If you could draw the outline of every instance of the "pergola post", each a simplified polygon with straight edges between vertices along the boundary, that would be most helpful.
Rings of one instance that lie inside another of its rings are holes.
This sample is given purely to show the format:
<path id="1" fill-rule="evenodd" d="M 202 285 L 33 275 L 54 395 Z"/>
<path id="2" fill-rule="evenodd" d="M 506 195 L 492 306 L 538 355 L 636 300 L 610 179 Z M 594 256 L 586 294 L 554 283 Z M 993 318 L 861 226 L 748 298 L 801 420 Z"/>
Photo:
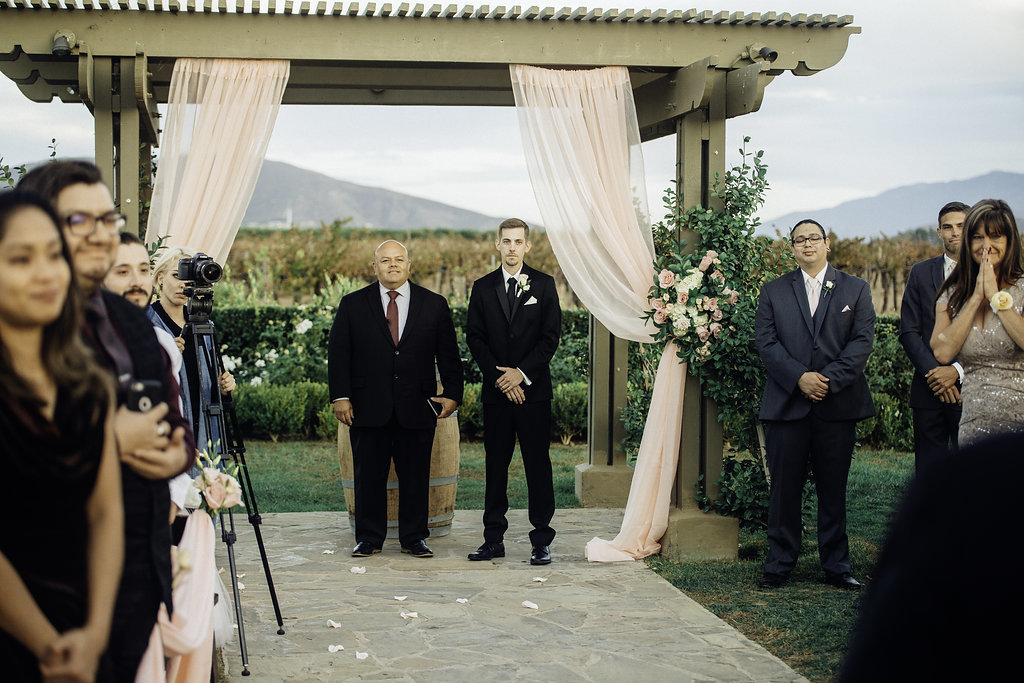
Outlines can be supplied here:
<path id="1" fill-rule="evenodd" d="M 662 555 L 676 561 L 702 559 L 735 559 L 738 549 L 738 519 L 700 511 L 694 498 L 696 481 L 703 474 L 702 489 L 714 499 L 719 493 L 715 484 L 722 471 L 723 437 L 714 403 L 703 396 L 699 381 L 688 371 L 684 394 L 682 430 L 674 493 L 674 505 L 670 512 L 668 528 L 662 540 Z M 707 107 L 690 112 L 676 120 L 677 160 L 676 179 L 684 210 L 697 205 L 716 208 L 720 204 L 711 194 L 715 174 L 724 175 L 726 104 L 725 73 L 717 72 L 708 76 L 710 92 Z M 693 234 L 683 236 L 692 246 Z"/>
<path id="2" fill-rule="evenodd" d="M 627 463 L 622 444 L 626 432 L 621 419 L 621 412 L 626 403 L 628 359 L 628 341 L 616 337 L 595 318 L 590 315 L 589 338 L 590 379 L 588 411 L 588 462 L 577 466 L 575 473 L 575 494 L 583 507 L 625 507 L 634 470 Z"/>
<path id="3" fill-rule="evenodd" d="M 125 229 L 135 234 L 140 234 L 138 203 L 140 195 L 139 188 L 140 158 L 140 117 L 138 108 L 135 103 L 135 81 L 136 57 L 122 57 L 120 62 L 119 113 L 118 137 L 116 160 L 116 175 L 115 200 L 127 220 Z"/>

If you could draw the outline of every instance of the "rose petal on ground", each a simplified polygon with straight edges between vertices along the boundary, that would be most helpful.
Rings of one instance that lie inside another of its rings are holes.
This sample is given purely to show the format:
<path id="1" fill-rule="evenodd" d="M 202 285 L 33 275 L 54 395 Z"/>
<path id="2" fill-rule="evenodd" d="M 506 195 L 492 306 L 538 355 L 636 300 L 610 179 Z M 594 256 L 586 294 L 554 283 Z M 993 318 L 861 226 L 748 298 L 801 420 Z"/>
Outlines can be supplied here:
<path id="1" fill-rule="evenodd" d="M 532 581 L 542 583 L 547 581 L 548 579 L 544 577 L 534 577 Z"/>
<path id="2" fill-rule="evenodd" d="M 354 566 L 350 568 L 350 572 L 354 574 L 364 574 L 367 572 L 366 571 L 365 567 L 356 567 Z"/>
<path id="3" fill-rule="evenodd" d="M 456 601 L 457 603 L 464 604 L 468 603 L 468 599 L 464 598 L 457 598 Z"/>
<path id="4" fill-rule="evenodd" d="M 405 619 L 411 619 L 418 618 L 418 612 L 413 612 L 401 611 L 401 617 Z"/>
<path id="5" fill-rule="evenodd" d="M 404 601 L 406 600 L 408 596 L 394 596 L 394 599 L 397 601 Z"/>
<path id="6" fill-rule="evenodd" d="M 239 590 L 243 590 L 245 589 L 245 585 L 241 581 L 237 581 L 237 586 Z"/>
<path id="7" fill-rule="evenodd" d="M 336 645 L 329 645 L 327 650 L 331 653 L 335 653 L 341 651 L 345 649 L 343 645 L 338 644 Z"/>
<path id="8" fill-rule="evenodd" d="M 336 551 L 334 550 L 325 550 L 321 552 L 323 553 L 322 554 L 328 555 L 331 554 L 335 554 Z"/>
<path id="9" fill-rule="evenodd" d="M 236 575 L 236 578 L 240 579 L 245 577 L 247 575 L 244 573 L 240 573 Z"/>
<path id="10" fill-rule="evenodd" d="M 341 628 L 341 624 L 330 619 L 328 619 L 327 622 L 327 626 L 330 628 Z"/>
<path id="11" fill-rule="evenodd" d="M 530 601 L 523 601 L 521 606 L 531 609 L 539 609 L 537 604 L 534 603 Z"/>
<path id="12" fill-rule="evenodd" d="M 356 658 L 359 660 L 363 660 L 367 658 L 369 653 L 356 651 Z"/>

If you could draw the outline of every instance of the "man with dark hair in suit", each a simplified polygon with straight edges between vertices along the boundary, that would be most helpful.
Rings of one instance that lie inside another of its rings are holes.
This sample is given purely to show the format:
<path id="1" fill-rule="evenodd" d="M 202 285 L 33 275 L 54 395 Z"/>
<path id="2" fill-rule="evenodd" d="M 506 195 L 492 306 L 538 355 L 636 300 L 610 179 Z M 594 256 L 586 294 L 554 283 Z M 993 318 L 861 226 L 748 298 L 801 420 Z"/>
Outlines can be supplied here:
<path id="1" fill-rule="evenodd" d="M 900 342 L 915 368 L 911 388 L 909 404 L 913 412 L 915 467 L 917 473 L 936 460 L 947 456 L 956 450 L 961 410 L 959 385 L 963 377 L 963 370 L 956 361 L 950 365 L 939 364 L 929 345 L 935 321 L 935 304 L 936 294 L 943 281 L 953 272 L 960 249 L 962 232 L 968 206 L 961 202 L 949 202 L 939 210 L 937 232 L 943 244 L 943 254 L 914 265 L 908 278 L 900 309 Z"/>
<path id="2" fill-rule="evenodd" d="M 508 470 L 518 436 L 529 494 L 531 565 L 547 565 L 551 560 L 549 545 L 556 534 L 550 524 L 555 508 L 550 453 L 552 388 L 549 365 L 560 339 L 561 313 L 554 279 L 522 262 L 531 247 L 528 224 L 514 217 L 499 224 L 495 246 L 501 255 L 502 266 L 474 282 L 467 313 L 466 342 L 482 374 L 481 400 L 483 404 L 486 478 L 483 544 L 467 558 L 477 562 L 505 556 L 503 538 L 508 526 L 506 515 L 509 506 L 507 496 Z"/>
<path id="3" fill-rule="evenodd" d="M 58 214 L 71 257 L 76 280 L 85 301 L 83 337 L 96 354 L 98 362 L 115 374 L 119 400 L 114 426 L 120 458 L 125 515 L 125 562 L 114 613 L 108 651 L 118 681 L 133 681 L 146 648 L 162 601 L 172 612 L 168 479 L 188 469 L 195 460 L 195 446 L 191 431 L 178 409 L 178 385 L 171 373 L 169 362 L 143 312 L 124 298 L 100 287 L 115 258 L 125 218 L 117 210 L 96 166 L 81 161 L 55 161 L 32 170 L 19 182 L 19 188 L 32 190 L 48 198 Z M 128 384 L 135 380 L 159 381 L 164 402 L 147 412 L 131 411 L 125 405 Z"/>
<path id="4" fill-rule="evenodd" d="M 429 475 L 436 420 L 453 414 L 463 397 L 463 371 L 450 310 L 445 298 L 409 281 L 410 261 L 406 246 L 389 239 L 375 249 L 373 267 L 378 281 L 341 299 L 330 334 L 328 352 L 329 390 L 335 416 L 349 426 L 354 468 L 355 534 L 357 543 L 351 556 L 364 557 L 380 552 L 387 533 L 386 485 L 392 459 L 399 479 L 399 539 L 403 552 L 422 559 L 434 556 L 424 540 L 429 536 L 428 523 Z M 437 397 L 435 365 L 444 389 Z"/>
<path id="5" fill-rule="evenodd" d="M 818 550 L 826 584 L 845 589 L 858 590 L 861 584 L 852 577 L 846 528 L 846 491 L 857 421 L 874 415 L 874 408 L 863 370 L 873 347 L 875 314 L 867 282 L 832 268 L 826 259 L 831 246 L 822 225 L 807 218 L 791 229 L 790 243 L 799 268 L 763 285 L 755 318 L 756 341 L 767 375 L 759 416 L 764 423 L 771 484 L 768 529 L 768 548 L 761 588 L 781 587 L 797 562 L 801 544 L 801 499 L 809 463 L 814 474 L 818 498 Z"/>

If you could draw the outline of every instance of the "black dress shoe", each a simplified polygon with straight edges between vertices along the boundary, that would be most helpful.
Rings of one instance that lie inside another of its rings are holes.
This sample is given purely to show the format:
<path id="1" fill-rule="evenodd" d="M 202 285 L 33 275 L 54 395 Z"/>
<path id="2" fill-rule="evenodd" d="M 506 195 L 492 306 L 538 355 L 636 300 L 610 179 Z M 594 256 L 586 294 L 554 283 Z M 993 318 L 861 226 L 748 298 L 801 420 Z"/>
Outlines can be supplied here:
<path id="1" fill-rule="evenodd" d="M 382 548 L 377 547 L 366 541 L 362 541 L 357 543 L 351 554 L 352 557 L 367 557 L 373 554 L 380 553 Z"/>
<path id="2" fill-rule="evenodd" d="M 546 565 L 551 563 L 551 557 L 548 545 L 540 545 L 538 546 L 533 546 L 530 561 L 530 565 Z"/>
<path id="3" fill-rule="evenodd" d="M 786 583 L 788 576 L 783 574 L 778 574 L 769 572 L 765 572 L 758 583 L 758 587 L 762 589 L 772 589 L 777 588 Z"/>
<path id="4" fill-rule="evenodd" d="M 402 547 L 402 552 L 406 553 L 418 558 L 429 558 L 433 557 L 433 551 L 426 545 L 424 540 L 419 540 L 406 547 Z"/>
<path id="5" fill-rule="evenodd" d="M 487 561 L 496 558 L 501 558 L 505 557 L 505 550 L 503 542 L 491 543 L 485 542 L 475 551 L 468 554 L 469 561 Z"/>
<path id="6" fill-rule="evenodd" d="M 847 590 L 859 590 L 861 587 L 861 583 L 854 579 L 849 572 L 841 574 L 827 574 L 825 578 L 825 583 L 834 587 Z"/>

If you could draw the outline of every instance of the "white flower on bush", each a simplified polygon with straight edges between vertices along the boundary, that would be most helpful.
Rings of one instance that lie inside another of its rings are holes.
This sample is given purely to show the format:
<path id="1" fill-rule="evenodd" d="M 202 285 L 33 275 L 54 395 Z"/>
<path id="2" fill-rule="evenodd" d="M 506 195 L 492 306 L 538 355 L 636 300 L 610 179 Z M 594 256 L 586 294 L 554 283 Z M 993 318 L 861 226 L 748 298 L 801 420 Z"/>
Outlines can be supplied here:
<path id="1" fill-rule="evenodd" d="M 257 368 L 262 368 L 266 366 L 266 364 L 265 360 L 261 359 L 257 359 L 254 364 Z"/>
<path id="2" fill-rule="evenodd" d="M 296 325 L 295 330 L 296 334 L 304 334 L 312 328 L 313 324 L 310 320 L 304 319 Z"/>
<path id="3" fill-rule="evenodd" d="M 265 356 L 266 360 L 272 363 L 278 359 L 279 355 L 276 349 L 272 349 L 267 352 Z"/>
<path id="4" fill-rule="evenodd" d="M 229 372 L 234 372 L 241 363 L 241 359 L 236 357 L 224 356 L 222 360 L 224 369 Z"/>
<path id="5" fill-rule="evenodd" d="M 262 384 L 262 377 L 256 376 L 257 377 L 253 377 L 250 381 L 250 385 L 255 386 Z M 262 361 L 258 361 L 256 362 L 260 362 Z"/>

